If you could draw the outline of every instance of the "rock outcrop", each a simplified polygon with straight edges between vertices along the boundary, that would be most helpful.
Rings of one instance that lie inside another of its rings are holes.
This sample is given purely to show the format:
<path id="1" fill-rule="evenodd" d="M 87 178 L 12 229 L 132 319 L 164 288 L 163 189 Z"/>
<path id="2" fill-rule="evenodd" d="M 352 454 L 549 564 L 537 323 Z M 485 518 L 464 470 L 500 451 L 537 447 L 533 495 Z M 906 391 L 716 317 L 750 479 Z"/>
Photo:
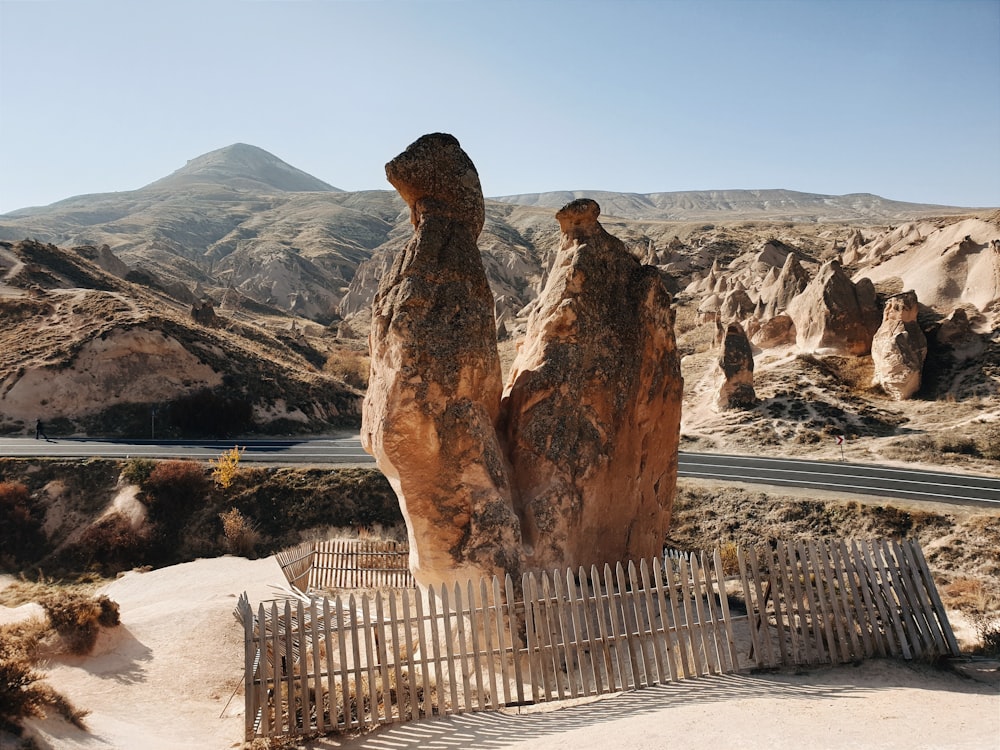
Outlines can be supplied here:
<path id="1" fill-rule="evenodd" d="M 794 322 L 788 315 L 777 315 L 765 321 L 754 331 L 749 335 L 752 344 L 762 349 L 772 348 L 794 344 L 796 339 Z"/>
<path id="2" fill-rule="evenodd" d="M 668 526 L 675 485 L 682 381 L 674 337 L 671 298 L 657 269 L 642 264 L 598 223 L 599 207 L 591 200 L 574 201 L 557 213 L 562 240 L 544 289 L 528 318 L 527 331 L 502 397 L 493 300 L 476 243 L 483 224 L 483 200 L 476 169 L 452 136 L 437 134 L 422 137 L 386 166 L 387 176 L 410 207 L 415 232 L 382 281 L 372 309 L 370 380 L 363 411 L 362 441 L 396 491 L 409 532 L 412 572 L 421 584 L 537 569 L 597 564 L 658 555 Z"/>
<path id="3" fill-rule="evenodd" d="M 722 342 L 722 354 L 713 366 L 714 387 L 713 410 L 720 411 L 735 408 L 745 408 L 753 405 L 757 401 L 753 383 L 754 360 L 750 342 L 742 326 L 737 323 L 730 323 L 726 327 Z"/>
<path id="4" fill-rule="evenodd" d="M 802 266 L 795 253 L 789 253 L 777 277 L 771 286 L 767 288 L 766 292 L 762 290 L 762 296 L 766 295 L 768 299 L 768 311 L 773 315 L 784 312 L 793 298 L 805 290 L 809 282 L 808 274 Z"/>
<path id="5" fill-rule="evenodd" d="M 861 356 L 870 353 L 873 335 L 881 323 L 874 286 L 867 278 L 860 278 L 856 285 L 848 277 L 836 259 L 825 264 L 804 290 L 789 303 L 787 312 L 794 322 L 798 347 L 803 350 L 854 356 Z"/>
<path id="6" fill-rule="evenodd" d="M 200 325 L 211 327 L 220 327 L 222 324 L 222 319 L 216 314 L 213 301 L 209 299 L 204 299 L 192 305 L 191 314 L 192 321 Z"/>
<path id="7" fill-rule="evenodd" d="M 971 359 L 981 354 L 985 347 L 981 336 L 976 333 L 965 309 L 960 307 L 953 310 L 952 314 L 942 321 L 936 332 L 935 339 L 937 345 L 947 347 L 950 353 L 958 360 L 966 360 Z"/>
<path id="8" fill-rule="evenodd" d="M 454 137 L 444 134 L 424 135 L 386 165 L 387 178 L 407 202 L 415 232 L 382 280 L 373 304 L 370 339 L 371 365 L 369 384 L 363 407 L 362 442 L 397 493 L 409 533 L 411 570 L 420 584 L 519 571 L 520 527 L 513 509 L 504 454 L 495 428 L 502 389 L 491 293 L 476 244 L 484 223 L 484 203 L 477 170 Z"/>
<path id="9" fill-rule="evenodd" d="M 924 334 L 917 322 L 917 296 L 912 290 L 890 297 L 886 302 L 883 321 L 873 339 L 871 350 L 874 365 L 873 384 L 880 385 L 887 394 L 897 400 L 908 399 L 919 390 L 923 367 L 927 352 L 927 342 Z"/>
<path id="10" fill-rule="evenodd" d="M 561 243 L 538 305 L 529 320 L 525 340 L 513 364 L 504 395 L 504 432 L 524 539 L 526 564 L 533 568 L 574 567 L 658 555 L 668 526 L 675 483 L 682 383 L 674 337 L 671 298 L 655 268 L 642 265 L 598 222 L 599 205 L 583 198 L 567 205 L 556 214 L 561 230 Z"/>

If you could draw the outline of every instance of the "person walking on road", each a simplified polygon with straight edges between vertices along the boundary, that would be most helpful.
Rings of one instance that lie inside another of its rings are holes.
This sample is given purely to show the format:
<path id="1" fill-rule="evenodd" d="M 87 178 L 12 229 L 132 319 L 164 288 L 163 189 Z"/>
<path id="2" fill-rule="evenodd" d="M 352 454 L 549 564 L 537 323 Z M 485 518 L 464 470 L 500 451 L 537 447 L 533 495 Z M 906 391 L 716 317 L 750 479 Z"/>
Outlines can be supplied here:
<path id="1" fill-rule="evenodd" d="M 36 440 L 41 439 L 49 440 L 48 436 L 45 434 L 44 427 L 42 420 L 38 419 L 36 422 L 36 429 L 35 438 Z"/>

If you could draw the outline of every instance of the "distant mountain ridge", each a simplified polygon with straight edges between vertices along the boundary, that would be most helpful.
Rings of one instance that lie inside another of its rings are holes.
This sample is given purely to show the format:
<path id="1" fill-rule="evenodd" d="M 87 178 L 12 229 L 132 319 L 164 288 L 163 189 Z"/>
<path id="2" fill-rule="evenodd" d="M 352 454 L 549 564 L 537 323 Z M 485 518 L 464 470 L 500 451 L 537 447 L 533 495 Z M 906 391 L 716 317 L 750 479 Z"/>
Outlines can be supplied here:
<path id="1" fill-rule="evenodd" d="M 778 189 L 759 190 L 719 190 L 662 192 L 642 194 L 601 191 L 560 191 L 501 196 L 491 200 L 518 205 L 549 208 L 557 210 L 571 201 L 581 198 L 591 198 L 600 204 L 604 215 L 637 220 L 678 221 L 759 219 L 824 222 L 865 221 L 880 222 L 916 218 L 922 216 L 963 213 L 975 209 L 929 204 L 920 204 L 890 200 L 870 193 L 860 193 L 837 196 Z"/>
<path id="2" fill-rule="evenodd" d="M 366 315 L 380 275 L 413 232 L 406 206 L 393 189 L 345 192 L 255 146 L 238 143 L 199 156 L 171 174 L 133 191 L 75 196 L 44 207 L 26 208 L 0 216 L 0 240 L 15 242 L 29 238 L 63 247 L 106 246 L 131 269 L 156 278 L 161 287 L 175 290 L 180 300 L 204 294 L 218 301 L 231 289 L 251 300 L 325 324 Z M 792 224 L 812 235 L 827 225 L 894 225 L 927 217 L 965 214 L 975 209 L 903 203 L 868 194 L 833 196 L 782 190 L 718 190 L 640 194 L 603 191 L 563 191 L 506 196 L 486 200 L 486 224 L 478 243 L 498 302 L 498 313 L 514 319 L 539 291 L 551 252 L 559 245 L 555 211 L 578 197 L 595 198 L 610 230 L 651 263 L 667 266 L 674 251 L 700 259 L 683 273 L 710 266 L 721 248 L 734 249 L 745 240 L 720 228 L 741 223 Z"/>

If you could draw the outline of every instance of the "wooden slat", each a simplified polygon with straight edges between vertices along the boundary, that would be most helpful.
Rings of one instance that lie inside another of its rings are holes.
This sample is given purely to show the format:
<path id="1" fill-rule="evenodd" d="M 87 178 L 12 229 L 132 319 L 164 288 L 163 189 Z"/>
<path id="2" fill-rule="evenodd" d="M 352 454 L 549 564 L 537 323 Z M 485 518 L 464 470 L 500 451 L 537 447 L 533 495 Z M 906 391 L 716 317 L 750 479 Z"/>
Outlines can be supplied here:
<path id="1" fill-rule="evenodd" d="M 824 633 L 823 612 L 816 589 L 816 576 L 807 547 L 803 540 L 799 540 L 795 546 L 806 604 L 809 610 L 809 620 L 812 639 L 812 646 L 818 662 L 833 660 L 828 655 L 828 645 Z"/>
<path id="2" fill-rule="evenodd" d="M 832 663 L 851 661 L 844 624 L 844 618 L 834 586 L 834 579 L 826 555 L 825 545 L 821 542 L 811 541 L 810 546 L 814 560 L 814 568 L 816 572 L 817 590 L 822 592 L 822 601 L 826 603 L 825 618 L 828 622 L 827 631 L 831 640 L 830 652 Z"/>
<path id="3" fill-rule="evenodd" d="M 613 639 L 617 658 L 617 674 L 619 681 L 615 684 L 616 689 L 627 690 L 633 685 L 630 679 L 633 675 L 629 670 L 630 660 L 627 645 L 621 634 L 626 629 L 619 623 L 619 605 L 616 599 L 616 589 L 610 564 L 604 564 L 604 580 L 608 611 L 610 615 L 609 637 Z"/>
<path id="4" fill-rule="evenodd" d="M 541 702 L 547 699 L 547 693 L 542 668 L 542 661 L 538 652 L 537 629 L 535 622 L 535 602 L 537 598 L 535 579 L 533 573 L 524 573 L 522 581 L 522 589 L 524 601 L 525 629 L 528 669 L 528 674 L 531 686 L 532 701 L 536 703 Z"/>
<path id="5" fill-rule="evenodd" d="M 751 638 L 751 654 L 758 668 L 765 666 L 766 662 L 763 655 L 757 617 L 758 606 L 752 598 L 748 568 L 747 555 L 744 546 L 737 546 L 737 559 L 740 572 L 741 583 L 743 590 L 748 622 L 748 628 Z"/>
<path id="6" fill-rule="evenodd" d="M 494 623 L 492 619 L 493 610 L 490 604 L 486 577 L 480 579 L 480 588 L 479 592 L 480 600 L 480 620 L 482 628 L 486 656 L 485 661 L 488 677 L 487 695 L 490 707 L 497 710 L 510 701 L 505 699 L 501 689 L 497 682 L 497 662 L 504 663 L 502 647 L 499 652 L 494 648 L 493 641 Z M 493 576 L 494 582 L 497 576 Z M 481 666 L 476 668 L 481 670 Z"/>
<path id="7" fill-rule="evenodd" d="M 479 637 L 480 632 L 485 623 L 481 623 L 477 615 L 476 597 L 471 578 L 466 584 L 466 600 L 468 608 L 469 621 L 470 646 L 472 661 L 472 675 L 474 679 L 476 702 L 475 707 L 481 710 L 486 709 L 485 696 L 483 685 L 483 667 L 481 660 Z M 487 659 L 492 655 L 487 654 Z M 466 700 L 471 704 L 471 699 Z"/>
<path id="8" fill-rule="evenodd" d="M 683 672 L 684 679 L 699 675 L 700 671 L 696 665 L 692 670 L 692 664 L 689 660 L 689 651 L 693 652 L 690 622 L 690 614 L 679 579 L 675 576 L 672 563 L 665 561 L 664 568 L 672 620 L 678 645 L 678 653 Z M 681 612 L 684 616 L 682 623 Z"/>
<path id="9" fill-rule="evenodd" d="M 612 642 L 609 637 L 607 622 L 604 616 L 605 609 L 601 579 L 596 566 L 592 565 L 588 579 L 588 588 L 592 593 L 593 609 L 601 658 L 600 662 L 595 661 L 595 678 L 597 685 L 601 683 L 600 672 L 603 665 L 604 673 L 603 688 L 598 692 L 613 692 L 616 684 L 614 658 L 612 651 Z"/>
<path id="10" fill-rule="evenodd" d="M 461 711 L 469 710 L 470 706 L 471 687 L 468 668 L 467 644 L 465 635 L 464 608 L 460 584 L 456 582 L 454 586 L 454 593 L 453 604 L 455 615 L 455 626 L 459 649 L 456 655 L 462 681 L 462 695 L 459 701 Z"/>
<path id="11" fill-rule="evenodd" d="M 919 572 L 926 588 L 932 604 L 933 611 L 937 619 L 948 647 L 948 652 L 953 656 L 960 656 L 960 650 L 949 621 L 944 607 L 929 570 L 921 548 L 914 540 L 911 545 L 913 556 Z"/>
<path id="12" fill-rule="evenodd" d="M 839 540 L 838 545 L 841 559 L 844 565 L 844 570 L 858 613 L 858 624 L 860 632 L 861 643 L 865 656 L 870 657 L 876 653 L 874 633 L 877 627 L 877 618 L 867 585 L 858 567 L 858 559 L 856 553 L 849 550 L 844 540 Z"/>
<path id="13" fill-rule="evenodd" d="M 574 662 L 576 644 L 568 613 L 568 606 L 565 600 L 569 590 L 563 590 L 562 577 L 558 571 L 553 571 L 553 577 L 552 581 L 557 625 L 560 644 L 559 653 L 561 653 L 567 680 L 567 687 L 570 698 L 577 698 L 582 693 L 577 684 L 578 676 L 582 674 L 582 669 L 578 669 Z"/>
<path id="14" fill-rule="evenodd" d="M 756 595 L 756 621 L 751 614 L 751 625 L 757 627 L 760 642 L 762 646 L 762 655 L 765 661 L 764 666 L 776 666 L 774 649 L 772 648 L 767 611 L 767 604 L 768 598 L 764 593 L 761 586 L 762 576 L 760 572 L 756 549 L 752 546 L 747 549 L 747 556 L 750 567 L 750 574 L 754 584 L 754 591 Z"/>
<path id="15" fill-rule="evenodd" d="M 740 665 L 738 653 L 732 627 L 732 621 L 726 588 L 726 577 L 720 549 L 716 548 L 713 555 L 716 577 L 719 587 L 719 597 L 721 614 L 723 621 L 723 629 L 731 667 L 734 673 L 739 671 Z"/>
<path id="16" fill-rule="evenodd" d="M 392 690 L 390 686 L 388 658 L 385 625 L 385 616 L 382 592 L 374 592 L 375 614 L 372 630 L 374 634 L 375 647 L 379 669 L 381 700 L 383 708 L 382 719 L 384 723 L 393 722 Z M 378 692 L 373 690 L 373 694 L 377 696 Z"/>
<path id="17" fill-rule="evenodd" d="M 885 606 L 887 620 L 886 631 L 891 626 L 891 631 L 895 636 L 898 647 L 897 653 L 901 653 L 904 659 L 912 659 L 913 655 L 904 628 L 898 603 L 892 592 L 890 574 L 887 569 L 883 556 L 883 552 L 878 543 L 873 541 L 870 545 L 870 553 L 877 571 L 880 584 L 876 590 L 881 596 Z"/>
<path id="18" fill-rule="evenodd" d="M 440 594 L 442 625 L 442 634 L 444 642 L 445 654 L 444 671 L 446 671 L 449 688 L 450 704 L 446 711 L 447 714 L 458 713 L 461 709 L 460 702 L 458 696 L 458 676 L 456 672 L 456 656 L 454 652 L 454 634 L 452 618 L 452 606 L 449 600 L 449 587 L 442 583 L 440 587 Z"/>
<path id="19" fill-rule="evenodd" d="M 670 680 L 666 666 L 666 658 L 664 652 L 664 633 L 656 627 L 656 623 L 659 618 L 659 613 L 654 602 L 654 594 L 650 576 L 649 565 L 645 559 L 641 559 L 639 567 L 639 573 L 641 581 L 641 587 L 644 594 L 643 603 L 645 617 L 655 671 L 655 684 L 662 684 Z"/>
<path id="20" fill-rule="evenodd" d="M 707 613 L 710 619 L 713 645 L 717 666 L 720 673 L 725 673 L 729 670 L 726 665 L 726 661 L 728 654 L 720 607 L 717 601 L 717 593 L 711 570 L 709 558 L 704 551 L 699 554 L 699 564 L 701 575 L 704 579 L 705 593 L 707 605 Z"/>
<path id="21" fill-rule="evenodd" d="M 622 626 L 627 646 L 632 676 L 632 689 L 637 689 L 645 685 L 646 681 L 641 642 L 639 636 L 638 620 L 634 594 L 635 590 L 626 580 L 625 568 L 619 562 L 616 566 L 616 576 L 621 606 Z"/>
<path id="22" fill-rule="evenodd" d="M 896 557 L 900 564 L 901 576 L 904 586 L 910 593 L 908 599 L 913 609 L 914 618 L 922 635 L 924 648 L 928 654 L 941 655 L 948 653 L 944 638 L 939 628 L 929 599 L 926 593 L 919 569 L 909 551 L 910 546 L 906 541 L 902 544 L 893 539 L 892 546 Z"/>
<path id="23" fill-rule="evenodd" d="M 574 579 L 572 569 L 567 569 L 566 576 L 566 588 L 570 595 L 569 604 L 571 625 L 575 636 L 577 657 L 579 665 L 579 679 L 583 696 L 598 694 L 594 672 L 594 659 L 593 636 L 587 614 L 587 607 L 585 602 L 586 576 L 585 572 L 581 566 L 577 575 L 579 583 Z"/>
<path id="24" fill-rule="evenodd" d="M 919 657 L 923 655 L 925 650 L 923 644 L 922 635 L 913 615 L 913 605 L 909 598 L 910 593 L 901 578 L 899 569 L 900 563 L 895 557 L 888 543 L 884 540 L 879 542 L 879 547 L 892 585 L 890 590 L 895 594 L 898 605 L 898 612 L 909 647 L 914 657 Z"/>
<path id="25" fill-rule="evenodd" d="M 704 674 L 701 652 L 703 647 L 703 640 L 700 622 L 693 610 L 692 594 L 690 586 L 691 577 L 687 559 L 681 558 L 679 565 L 680 569 L 678 577 L 679 581 L 686 627 L 686 636 L 690 646 L 695 676 L 700 676 Z"/>
<path id="26" fill-rule="evenodd" d="M 391 592 L 388 596 L 388 607 L 389 611 L 388 634 L 391 641 L 391 657 L 396 698 L 395 703 L 395 718 L 399 721 L 406 720 L 408 707 L 404 699 L 404 688 L 409 692 L 408 685 L 403 678 L 401 666 L 406 653 L 410 650 L 404 646 L 399 635 L 399 628 L 401 621 L 397 607 L 395 594 Z"/>
<path id="27" fill-rule="evenodd" d="M 848 562 L 842 557 L 838 542 L 834 540 L 828 540 L 827 543 L 834 576 L 834 581 L 838 586 L 840 593 L 840 602 L 844 615 L 844 626 L 847 631 L 854 659 L 858 660 L 864 657 L 864 651 L 859 638 L 858 632 L 864 628 L 864 610 L 862 600 L 854 595 L 848 573 Z"/>
<path id="28" fill-rule="evenodd" d="M 678 641 L 676 629 L 672 627 L 672 622 L 667 610 L 670 605 L 667 600 L 668 595 L 664 588 L 664 574 L 659 555 L 653 559 L 652 568 L 652 576 L 655 588 L 657 605 L 662 629 L 663 644 L 666 652 L 666 664 L 669 671 L 667 679 L 675 681 L 680 679 L 675 654 L 675 645 Z"/>
<path id="29" fill-rule="evenodd" d="M 693 606 L 703 649 L 704 665 L 711 676 L 719 671 L 716 663 L 717 659 L 717 651 L 713 645 L 713 636 L 711 624 L 703 602 L 705 595 L 701 578 L 700 566 L 696 555 L 692 555 L 688 563 L 689 568 L 691 591 L 693 599 Z"/>
<path id="30" fill-rule="evenodd" d="M 509 634 L 509 642 L 511 650 L 517 703 L 521 704 L 525 703 L 524 688 L 524 680 L 522 675 L 521 652 L 521 647 L 518 637 L 519 632 L 512 577 L 507 573 L 504 583 L 506 598 L 502 606 L 499 592 L 495 587 L 497 605 L 498 629 L 505 623 L 504 610 L 506 611 L 508 626 L 501 631 Z M 528 608 L 526 604 L 524 610 L 526 620 Z"/>
<path id="31" fill-rule="evenodd" d="M 418 687 L 418 666 L 415 659 L 415 652 L 413 636 L 414 623 L 411 617 L 410 592 L 404 588 L 401 593 L 402 618 L 403 636 L 404 640 L 400 645 L 406 649 L 406 681 L 409 700 L 408 711 L 410 719 L 415 720 L 420 719 L 420 697 Z M 419 670 L 426 673 L 425 669 Z M 420 596 L 419 591 L 416 596 Z"/>
<path id="32" fill-rule="evenodd" d="M 424 592 L 418 590 L 415 594 L 416 625 L 418 633 L 418 641 L 421 658 L 420 664 L 421 668 L 422 696 L 421 702 L 423 709 L 422 715 L 429 717 L 435 713 L 434 697 L 431 689 L 430 682 L 431 664 L 435 673 L 437 672 L 436 659 L 432 661 L 432 650 L 437 648 L 428 646 L 427 630 L 428 620 L 425 616 L 423 608 Z M 433 592 L 428 589 L 427 595 L 428 603 Z M 436 644 L 436 640 L 432 635 L 431 642 Z M 430 617 L 430 622 L 434 623 L 434 618 Z"/>
<path id="33" fill-rule="evenodd" d="M 563 682 L 560 676 L 562 672 L 558 644 L 558 631 L 557 614 L 553 600 L 549 575 L 543 571 L 540 575 L 541 598 L 540 608 L 536 614 L 536 627 L 540 627 L 539 642 L 543 650 L 543 673 L 547 673 L 551 680 L 555 693 L 559 700 L 563 700 L 565 696 Z M 547 687 L 549 698 L 553 697 L 552 689 Z"/>
<path id="34" fill-rule="evenodd" d="M 325 645 L 323 641 L 324 622 L 318 615 L 317 603 L 316 599 L 311 599 L 309 607 L 313 670 L 313 697 L 316 719 L 315 724 L 316 730 L 322 733 L 326 731 L 326 723 L 323 698 L 324 688 L 322 676 L 323 672 L 321 660 L 321 644 Z"/>

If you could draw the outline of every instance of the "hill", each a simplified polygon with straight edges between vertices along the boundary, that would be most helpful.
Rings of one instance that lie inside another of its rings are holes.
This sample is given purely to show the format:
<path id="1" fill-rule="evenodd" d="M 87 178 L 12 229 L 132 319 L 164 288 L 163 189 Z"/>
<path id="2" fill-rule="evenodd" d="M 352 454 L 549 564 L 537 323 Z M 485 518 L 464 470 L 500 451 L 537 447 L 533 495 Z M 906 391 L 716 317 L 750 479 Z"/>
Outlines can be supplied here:
<path id="1" fill-rule="evenodd" d="M 39 417 L 45 419 L 49 435 L 94 434 L 147 437 L 154 428 L 158 437 L 239 435 L 254 432 L 320 431 L 357 425 L 360 413 L 360 393 L 322 369 L 338 349 L 324 329 L 257 305 L 231 305 L 228 314 L 218 315 L 211 304 L 184 305 L 161 289 L 150 276 L 127 271 L 124 279 L 105 269 L 126 269 L 105 246 L 66 249 L 31 241 L 0 244 L 0 400 L 0 431 L 27 431 Z"/>

